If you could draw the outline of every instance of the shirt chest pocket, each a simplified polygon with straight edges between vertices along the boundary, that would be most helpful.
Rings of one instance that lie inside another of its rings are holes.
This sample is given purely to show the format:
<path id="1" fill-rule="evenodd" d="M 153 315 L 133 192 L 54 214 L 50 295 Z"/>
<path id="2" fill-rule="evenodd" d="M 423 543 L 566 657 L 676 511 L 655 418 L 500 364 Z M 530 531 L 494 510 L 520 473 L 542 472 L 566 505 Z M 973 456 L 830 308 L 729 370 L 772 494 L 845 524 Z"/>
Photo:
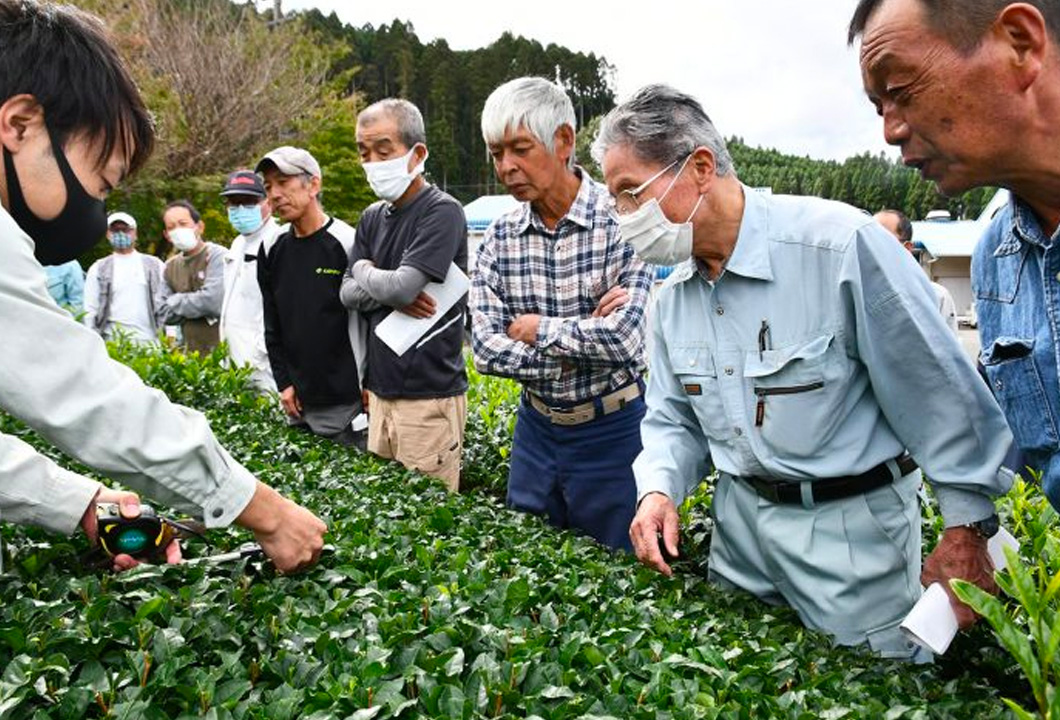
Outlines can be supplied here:
<path id="1" fill-rule="evenodd" d="M 1017 444 L 1024 450 L 1056 451 L 1060 446 L 1055 420 L 1049 404 L 1042 378 L 1034 359 L 1034 340 L 1014 337 L 999 337 L 981 353 L 981 359 L 992 390 L 1003 411 Z"/>
<path id="2" fill-rule="evenodd" d="M 775 350 L 746 352 L 743 372 L 751 392 L 752 426 L 766 444 L 779 455 L 790 457 L 809 457 L 820 444 L 819 440 L 831 434 L 838 414 L 836 393 L 839 387 L 833 335 L 828 334 Z"/>
<path id="3" fill-rule="evenodd" d="M 670 349 L 670 360 L 674 375 L 706 435 L 713 440 L 727 440 L 733 436 L 733 424 L 727 417 L 714 361 L 709 348 L 700 346 L 678 346 Z"/>

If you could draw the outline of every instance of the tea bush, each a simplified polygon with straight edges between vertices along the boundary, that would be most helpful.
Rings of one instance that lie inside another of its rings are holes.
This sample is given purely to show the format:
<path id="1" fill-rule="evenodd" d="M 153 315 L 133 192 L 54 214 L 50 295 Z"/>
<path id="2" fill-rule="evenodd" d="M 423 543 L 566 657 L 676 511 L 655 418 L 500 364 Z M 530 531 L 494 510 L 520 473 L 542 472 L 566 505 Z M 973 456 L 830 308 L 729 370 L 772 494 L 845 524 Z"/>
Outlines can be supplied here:
<path id="1" fill-rule="evenodd" d="M 985 627 L 966 633 L 935 666 L 907 667 L 831 646 L 826 637 L 802 627 L 792 611 L 714 590 L 689 560 L 674 578 L 665 578 L 591 543 L 504 508 L 495 495 L 503 490 L 515 390 L 501 382 L 474 377 L 468 424 L 469 493 L 449 495 L 440 484 L 391 464 L 285 427 L 275 405 L 246 391 L 245 373 L 224 368 L 219 353 L 203 359 L 119 346 L 113 351 L 152 384 L 205 412 L 227 447 L 254 472 L 326 518 L 334 550 L 303 576 L 277 576 L 266 563 L 142 568 L 122 575 L 99 573 L 78 562 L 85 543 L 12 526 L 2 528 L 6 559 L 0 594 L 0 718 L 350 718 L 459 718 L 622 719 L 747 718 L 996 718 L 1005 710 L 998 695 L 1033 702 L 1022 676 Z M 207 554 L 247 541 L 246 533 L 232 529 L 211 533 L 212 549 L 189 541 L 186 555 Z M 5 416 L 0 428 L 47 448 L 35 435 Z"/>

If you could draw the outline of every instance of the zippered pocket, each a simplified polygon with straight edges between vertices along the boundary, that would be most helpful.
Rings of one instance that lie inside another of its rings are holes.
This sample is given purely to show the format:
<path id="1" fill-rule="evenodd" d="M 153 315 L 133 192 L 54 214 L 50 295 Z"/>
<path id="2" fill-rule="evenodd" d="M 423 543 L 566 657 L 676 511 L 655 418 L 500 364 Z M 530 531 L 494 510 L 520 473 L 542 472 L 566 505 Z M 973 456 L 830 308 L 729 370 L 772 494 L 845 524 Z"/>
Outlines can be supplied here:
<path id="1" fill-rule="evenodd" d="M 757 397 L 755 424 L 756 427 L 761 427 L 764 421 L 765 401 L 766 397 L 774 395 L 788 395 L 802 393 L 820 389 L 824 387 L 824 381 L 818 381 L 794 386 L 770 387 L 755 387 L 754 393 Z"/>

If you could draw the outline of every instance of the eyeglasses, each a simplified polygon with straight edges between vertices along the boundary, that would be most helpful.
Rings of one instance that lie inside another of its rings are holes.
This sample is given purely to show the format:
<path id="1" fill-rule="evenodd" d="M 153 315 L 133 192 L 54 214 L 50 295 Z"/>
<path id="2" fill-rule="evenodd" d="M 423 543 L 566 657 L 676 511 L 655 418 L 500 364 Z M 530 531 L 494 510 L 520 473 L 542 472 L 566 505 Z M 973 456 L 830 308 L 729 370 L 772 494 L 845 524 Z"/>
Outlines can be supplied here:
<path id="1" fill-rule="evenodd" d="M 619 216 L 628 215 L 639 209 L 641 202 L 639 197 L 650 185 L 680 162 L 683 166 L 690 156 L 676 160 L 655 174 L 635 189 L 621 191 L 613 200 L 612 211 Z M 679 170 L 661 197 L 665 196 L 672 187 L 681 171 Z"/>

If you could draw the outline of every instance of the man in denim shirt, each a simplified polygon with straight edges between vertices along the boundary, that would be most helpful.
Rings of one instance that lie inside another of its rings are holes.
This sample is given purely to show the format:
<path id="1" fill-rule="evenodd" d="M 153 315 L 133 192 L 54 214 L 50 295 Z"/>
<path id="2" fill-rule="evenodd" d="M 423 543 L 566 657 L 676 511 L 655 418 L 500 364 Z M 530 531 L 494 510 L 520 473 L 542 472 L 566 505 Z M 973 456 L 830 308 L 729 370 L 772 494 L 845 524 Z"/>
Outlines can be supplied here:
<path id="1" fill-rule="evenodd" d="M 830 633 L 839 645 L 866 645 L 884 657 L 925 660 L 897 627 L 921 595 L 920 586 L 959 577 L 993 590 L 992 571 L 980 522 L 994 517 L 993 497 L 1007 491 L 1012 476 L 998 473 L 1009 439 L 1002 414 L 935 307 L 934 292 L 911 256 L 876 222 L 851 206 L 814 198 L 762 195 L 739 182 L 725 143 L 697 101 L 666 86 L 649 86 L 605 117 L 593 150 L 612 194 L 622 236 L 646 261 L 680 263 L 659 291 L 653 313 L 651 369 L 641 430 L 643 449 L 634 463 L 639 505 L 629 536 L 643 563 L 669 574 L 659 538 L 671 555 L 677 555 L 678 505 L 713 465 L 719 473 L 710 508 L 715 522 L 709 558 L 710 580 L 723 587 L 739 587 L 770 603 L 788 603 L 808 626 Z M 920 465 L 931 481 L 947 528 L 921 571 Z M 966 624 L 975 619 L 969 608 L 956 606 Z M 916 357 L 916 372 L 908 372 L 908 358 Z"/>
<path id="2" fill-rule="evenodd" d="M 1030 465 L 1042 471 L 1043 489 L 1054 507 L 1060 508 L 1060 392 L 1058 388 L 1058 324 L 1060 317 L 1060 250 L 1056 246 L 1060 201 L 1060 3 L 1043 0 L 1015 3 L 962 0 L 931 9 L 920 0 L 861 0 L 850 25 L 850 39 L 862 35 L 861 62 L 866 91 L 883 118 L 885 140 L 901 147 L 905 164 L 917 167 L 948 196 L 979 186 L 999 185 L 1012 190 L 1012 201 L 998 213 L 974 251 L 972 273 L 981 341 L 981 361 L 1016 441 Z"/>

